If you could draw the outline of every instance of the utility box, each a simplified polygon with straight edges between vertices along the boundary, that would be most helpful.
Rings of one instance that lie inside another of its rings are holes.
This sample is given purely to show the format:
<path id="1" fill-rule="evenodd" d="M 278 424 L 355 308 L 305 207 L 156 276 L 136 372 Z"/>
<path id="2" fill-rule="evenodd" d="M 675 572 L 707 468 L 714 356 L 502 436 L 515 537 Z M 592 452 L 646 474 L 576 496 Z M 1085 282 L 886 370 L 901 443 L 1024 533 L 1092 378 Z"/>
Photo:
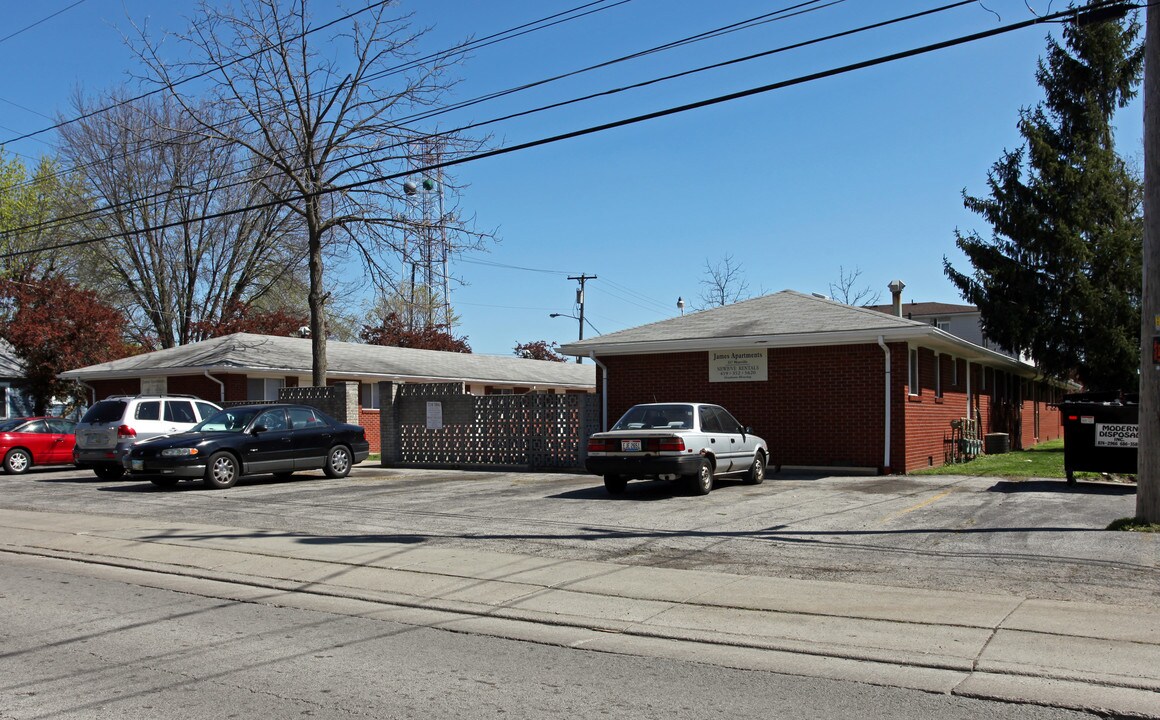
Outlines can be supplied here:
<path id="1" fill-rule="evenodd" d="M 1074 472 L 1080 471 L 1136 475 L 1137 471 L 1138 453 L 1138 396 L 1115 393 L 1088 393 L 1067 396 L 1059 405 L 1063 422 L 1064 436 L 1064 463 L 1068 484 L 1075 484 Z"/>
<path id="2" fill-rule="evenodd" d="M 984 436 L 984 452 L 989 455 L 996 454 L 1002 454 L 1010 452 L 1010 437 L 1008 433 L 989 433 Z"/>

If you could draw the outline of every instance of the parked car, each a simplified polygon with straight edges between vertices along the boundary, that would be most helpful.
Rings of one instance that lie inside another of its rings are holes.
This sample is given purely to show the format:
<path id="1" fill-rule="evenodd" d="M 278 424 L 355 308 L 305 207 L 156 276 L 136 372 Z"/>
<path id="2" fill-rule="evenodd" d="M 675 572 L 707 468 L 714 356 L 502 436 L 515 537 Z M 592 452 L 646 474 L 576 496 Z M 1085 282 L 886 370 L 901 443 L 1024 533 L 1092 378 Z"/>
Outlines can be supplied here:
<path id="1" fill-rule="evenodd" d="M 132 445 L 124 461 L 132 478 L 147 479 L 159 486 L 170 487 L 185 479 L 202 479 L 210 488 L 230 488 L 241 477 L 268 473 L 285 478 L 297 471 L 322 469 L 328 478 L 346 477 L 352 466 L 368 458 L 370 447 L 363 427 L 338 421 L 310 406 L 286 404 L 263 404 L 227 408 L 211 416 L 186 432 L 139 442 Z"/>
<path id="2" fill-rule="evenodd" d="M 717 477 L 742 476 L 747 484 L 763 483 L 769 452 L 765 441 L 740 424 L 728 411 L 717 405 L 697 403 L 654 403 L 633 406 L 609 431 L 593 434 L 587 444 L 586 470 L 602 476 L 609 494 L 623 494 L 629 479 L 684 479 L 692 493 L 703 495 L 710 492 Z"/>
<path id="3" fill-rule="evenodd" d="M 71 464 L 75 439 L 73 421 L 52 417 L 17 417 L 0 422 L 0 454 L 3 458 L 3 471 L 7 474 L 22 474 L 34 465 Z"/>
<path id="4" fill-rule="evenodd" d="M 124 475 L 123 459 L 127 450 L 134 442 L 166 434 L 185 431 L 221 409 L 218 405 L 189 395 L 121 395 L 100 400 L 90 407 L 76 427 L 76 444 L 72 459 L 77 466 L 91 468 L 99 478 L 112 480 Z"/>

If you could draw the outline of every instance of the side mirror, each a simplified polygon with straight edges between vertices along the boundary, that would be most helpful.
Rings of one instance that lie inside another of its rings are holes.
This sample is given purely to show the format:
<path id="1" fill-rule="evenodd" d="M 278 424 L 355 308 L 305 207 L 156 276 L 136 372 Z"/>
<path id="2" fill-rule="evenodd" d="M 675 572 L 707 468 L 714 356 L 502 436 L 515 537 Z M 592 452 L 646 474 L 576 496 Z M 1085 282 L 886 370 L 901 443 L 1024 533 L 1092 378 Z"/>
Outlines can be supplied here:
<path id="1" fill-rule="evenodd" d="M 251 430 L 252 434 L 257 434 L 268 431 L 268 429 L 265 425 L 257 424 Z"/>

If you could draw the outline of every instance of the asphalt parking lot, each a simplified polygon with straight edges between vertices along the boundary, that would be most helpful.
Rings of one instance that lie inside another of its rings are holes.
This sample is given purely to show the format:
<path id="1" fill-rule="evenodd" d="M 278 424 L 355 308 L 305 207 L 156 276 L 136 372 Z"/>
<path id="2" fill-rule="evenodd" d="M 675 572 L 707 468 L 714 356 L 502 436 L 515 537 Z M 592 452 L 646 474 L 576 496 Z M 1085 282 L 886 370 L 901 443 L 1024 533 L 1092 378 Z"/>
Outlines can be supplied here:
<path id="1" fill-rule="evenodd" d="M 690 496 L 674 482 L 633 482 L 623 496 L 609 497 L 598 477 L 580 474 L 388 469 L 364 463 L 345 479 L 331 480 L 312 472 L 283 481 L 267 477 L 245 480 L 230 490 L 209 490 L 196 483 L 166 491 L 141 482 L 99 480 L 88 471 L 37 469 L 23 476 L 0 476 L 6 508 L 154 518 L 157 523 L 188 521 L 294 534 L 317 543 L 363 538 L 382 543 L 415 543 L 637 565 L 932 589 L 1026 594 L 1032 597 L 1155 607 L 1159 597 L 1160 535 L 1105 531 L 1109 522 L 1135 514 L 1135 485 L 1089 482 L 1070 487 L 1061 480 L 1010 481 L 985 477 L 917 476 L 860 477 L 775 473 L 758 487 L 725 480 L 707 497 Z"/>

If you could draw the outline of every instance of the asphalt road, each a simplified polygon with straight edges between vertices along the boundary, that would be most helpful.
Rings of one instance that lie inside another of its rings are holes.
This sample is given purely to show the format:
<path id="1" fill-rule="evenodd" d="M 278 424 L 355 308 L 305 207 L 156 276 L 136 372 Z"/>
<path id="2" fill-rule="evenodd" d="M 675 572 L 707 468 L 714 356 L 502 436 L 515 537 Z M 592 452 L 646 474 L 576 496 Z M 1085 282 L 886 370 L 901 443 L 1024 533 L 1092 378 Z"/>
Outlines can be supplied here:
<path id="1" fill-rule="evenodd" d="M 309 473 L 283 481 L 267 478 L 245 480 L 230 490 L 205 490 L 199 483 L 164 491 L 147 483 L 99 480 L 90 473 L 73 470 L 38 470 L 23 476 L 0 476 L 5 507 L 119 515 L 168 521 L 184 520 L 297 534 L 316 542 L 356 537 L 383 543 L 418 543 L 627 564 L 933 589 L 1025 594 L 1032 597 L 1154 607 L 1159 599 L 1160 536 L 1103 530 L 1113 520 L 1135 515 L 1135 485 L 1083 482 L 1074 487 L 1057 480 L 1013 482 L 981 477 L 830 477 L 811 475 L 771 475 L 760 487 L 725 481 L 707 497 L 687 496 L 678 485 L 662 482 L 631 483 L 624 496 L 609 497 L 597 477 L 577 474 L 512 473 L 385 469 L 365 464 L 340 481 Z"/>
<path id="2" fill-rule="evenodd" d="M 1069 720 L 1094 716 L 1060 709 L 1010 704 L 857 683 L 732 669 L 673 659 L 611 654 L 398 624 L 387 620 L 255 602 L 238 602 L 202 596 L 186 582 L 182 592 L 136 584 L 136 571 L 39 557 L 0 553 L 0 718 L 7 720 L 186 719 L 214 717 L 280 720 L 293 717 L 475 720 L 484 717 L 667 720 L 673 718 L 898 718 L 1028 720 Z"/>

